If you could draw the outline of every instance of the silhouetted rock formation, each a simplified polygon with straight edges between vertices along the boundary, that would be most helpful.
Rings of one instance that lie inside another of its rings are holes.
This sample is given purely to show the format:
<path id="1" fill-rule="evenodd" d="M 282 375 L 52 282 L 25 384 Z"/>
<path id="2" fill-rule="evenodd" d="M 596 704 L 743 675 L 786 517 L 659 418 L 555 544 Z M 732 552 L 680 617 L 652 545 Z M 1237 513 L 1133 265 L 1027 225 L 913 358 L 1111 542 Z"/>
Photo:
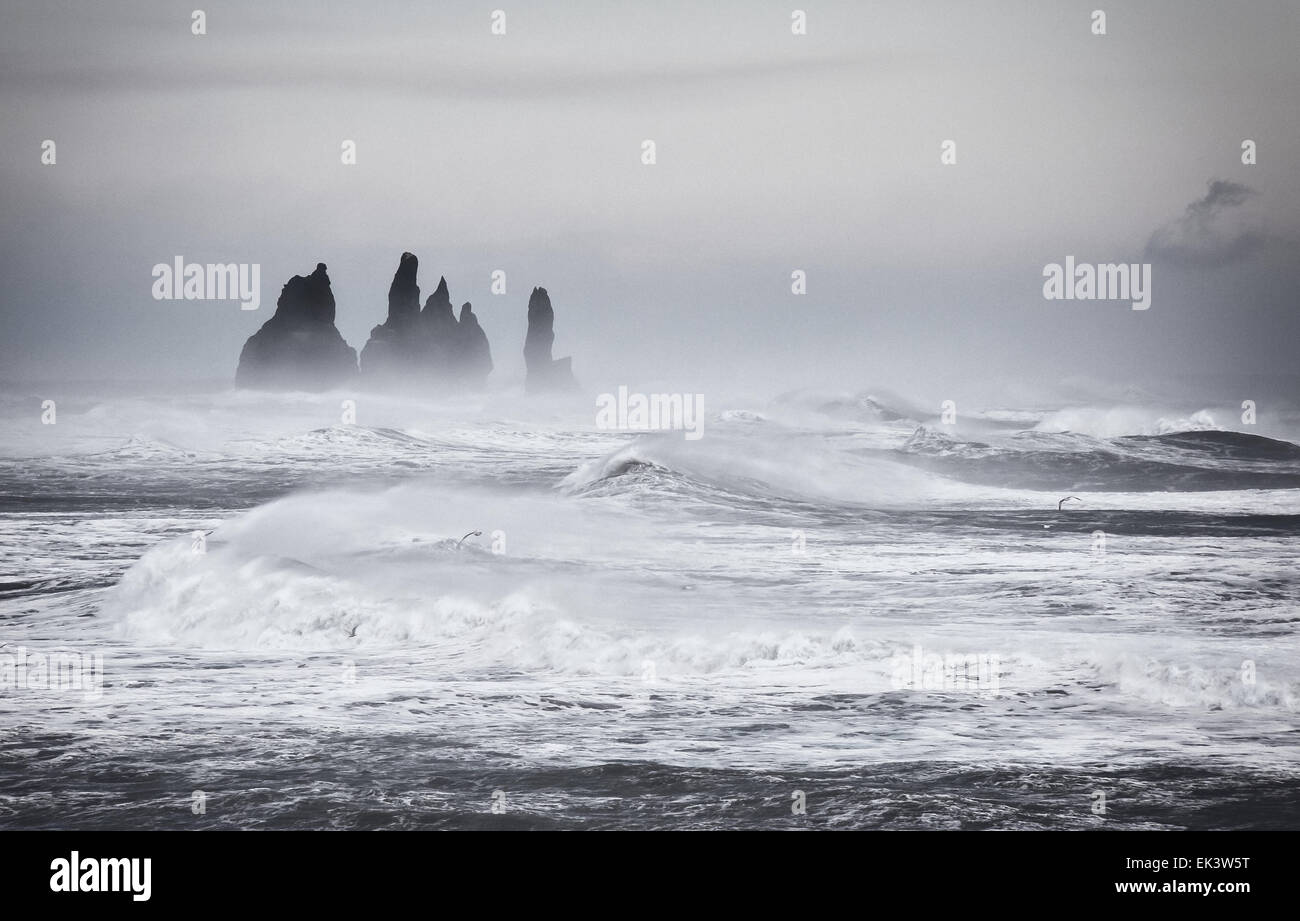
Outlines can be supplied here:
<path id="1" fill-rule="evenodd" d="M 402 255 L 388 293 L 388 314 L 385 323 L 374 327 L 360 357 L 360 370 L 365 377 L 372 380 L 395 381 L 407 381 L 410 377 L 409 368 L 416 360 L 418 353 L 418 331 L 421 317 L 419 297 L 420 291 L 417 282 L 418 258 L 407 251 Z"/>
<path id="2" fill-rule="evenodd" d="M 440 277 L 439 285 L 426 301 L 421 317 L 425 339 L 424 348 L 431 373 L 439 377 L 453 377 L 458 351 L 458 325 L 451 302 L 445 277 Z"/>
<path id="3" fill-rule="evenodd" d="M 385 323 L 375 327 L 361 354 L 360 371 L 367 381 L 386 384 L 399 383 L 405 387 L 423 383 L 449 387 L 483 387 L 492 368 L 489 342 L 467 303 L 463 309 L 460 321 L 455 317 L 445 277 L 428 298 L 422 310 L 419 306 L 419 288 L 416 282 L 418 259 L 410 253 L 404 253 L 389 291 L 389 313 Z"/>
<path id="4" fill-rule="evenodd" d="M 526 392 L 540 392 L 574 389 L 578 386 L 572 374 L 570 357 L 552 359 L 552 349 L 554 338 L 554 312 L 545 288 L 537 287 L 532 290 L 528 306 L 528 327 L 524 349 L 526 368 Z"/>
<path id="5" fill-rule="evenodd" d="M 479 324 L 470 303 L 466 302 L 461 309 L 458 330 L 460 342 L 459 356 L 459 365 L 462 377 L 469 386 L 477 388 L 483 387 L 493 367 L 489 343 L 486 334 Z"/>
<path id="6" fill-rule="evenodd" d="M 469 303 L 463 304 L 457 319 L 445 277 L 421 307 L 417 256 L 403 252 L 388 292 L 388 313 L 385 322 L 373 328 L 360 357 L 342 338 L 334 324 L 336 307 L 325 265 L 320 263 L 309 277 L 295 276 L 283 287 L 275 313 L 244 345 L 236 376 L 236 385 L 249 388 L 321 390 L 353 383 L 359 371 L 365 383 L 395 386 L 407 391 L 426 387 L 438 390 L 484 387 L 493 367 L 490 344 Z M 570 358 L 552 359 L 554 313 L 546 290 L 538 287 L 532 290 L 528 306 L 528 328 L 524 349 L 527 391 L 540 392 L 576 389 Z"/>
<path id="7" fill-rule="evenodd" d="M 408 328 L 419 318 L 420 311 L 419 295 L 420 291 L 417 282 L 418 258 L 406 251 L 402 255 L 388 294 L 388 313 L 387 324 L 397 330 Z"/>
<path id="8" fill-rule="evenodd" d="M 259 389 L 289 389 L 322 390 L 351 383 L 357 373 L 357 352 L 345 342 L 334 324 L 336 307 L 325 265 L 321 262 L 310 276 L 295 276 L 284 286 L 277 302 L 276 312 L 243 346 L 236 375 L 236 386 Z"/>

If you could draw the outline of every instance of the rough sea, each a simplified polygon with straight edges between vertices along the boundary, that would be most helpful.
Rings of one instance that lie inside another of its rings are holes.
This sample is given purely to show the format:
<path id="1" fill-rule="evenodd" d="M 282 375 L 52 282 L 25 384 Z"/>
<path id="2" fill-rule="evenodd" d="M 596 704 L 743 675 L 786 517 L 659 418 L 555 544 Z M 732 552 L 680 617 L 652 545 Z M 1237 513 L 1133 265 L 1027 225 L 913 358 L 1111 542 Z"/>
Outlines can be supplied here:
<path id="1" fill-rule="evenodd" d="M 0 397 L 0 828 L 551 828 L 1134 829 L 1300 828 L 1300 414 L 1275 413 L 1256 431 L 1229 408 L 1133 404 L 985 407 L 950 424 L 883 397 L 803 392 L 707 404 L 703 436 L 599 430 L 588 399 L 542 402 L 504 393 L 434 402 L 350 394 L 60 390 L 54 424 L 42 424 L 42 390 L 33 386 Z M 356 399 L 356 422 L 343 421 L 346 399 Z"/>

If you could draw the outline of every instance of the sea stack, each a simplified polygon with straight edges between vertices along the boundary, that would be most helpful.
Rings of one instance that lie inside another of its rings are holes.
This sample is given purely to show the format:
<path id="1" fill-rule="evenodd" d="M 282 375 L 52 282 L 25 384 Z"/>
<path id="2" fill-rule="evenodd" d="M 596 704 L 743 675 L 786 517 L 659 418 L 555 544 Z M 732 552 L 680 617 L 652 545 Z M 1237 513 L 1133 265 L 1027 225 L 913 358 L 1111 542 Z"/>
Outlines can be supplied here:
<path id="1" fill-rule="evenodd" d="M 458 338 L 457 322 L 445 277 L 440 277 L 438 286 L 426 301 L 420 317 L 422 328 L 422 360 L 428 372 L 437 378 L 448 378 L 455 363 Z"/>
<path id="2" fill-rule="evenodd" d="M 275 313 L 243 346 L 236 375 L 236 387 L 259 389 L 325 390 L 351 383 L 357 374 L 357 352 L 345 342 L 335 326 L 336 307 L 325 265 L 321 262 L 309 276 L 295 276 L 285 284 L 278 299 Z"/>
<path id="3" fill-rule="evenodd" d="M 409 380 L 411 368 L 417 365 L 420 348 L 420 290 L 417 283 L 418 257 L 404 251 L 389 289 L 387 318 L 384 323 L 374 327 L 360 357 L 360 373 L 370 381 L 394 382 Z"/>
<path id="4" fill-rule="evenodd" d="M 460 374 L 466 385 L 475 389 L 483 388 L 493 367 L 489 342 L 485 332 L 479 324 L 477 318 L 473 313 L 471 304 L 467 302 L 461 308 L 458 329 L 460 343 L 459 356 L 459 368 Z"/>
<path id="5" fill-rule="evenodd" d="M 524 348 L 526 371 L 525 388 L 527 392 L 534 393 L 576 389 L 577 383 L 572 374 L 570 356 L 553 360 L 552 351 L 554 339 L 554 313 L 547 291 L 543 288 L 537 287 L 532 290 L 528 306 L 528 326 Z"/>
<path id="6" fill-rule="evenodd" d="M 431 388 L 440 391 L 465 388 L 478 389 L 484 387 L 492 364 L 487 338 L 468 304 L 463 307 L 459 322 L 453 308 L 446 279 L 442 279 L 421 310 L 417 280 L 418 258 L 409 252 L 403 253 L 389 291 L 388 316 L 384 324 L 374 327 L 360 357 L 360 371 L 366 382 L 382 386 L 399 386 L 404 390 Z"/>

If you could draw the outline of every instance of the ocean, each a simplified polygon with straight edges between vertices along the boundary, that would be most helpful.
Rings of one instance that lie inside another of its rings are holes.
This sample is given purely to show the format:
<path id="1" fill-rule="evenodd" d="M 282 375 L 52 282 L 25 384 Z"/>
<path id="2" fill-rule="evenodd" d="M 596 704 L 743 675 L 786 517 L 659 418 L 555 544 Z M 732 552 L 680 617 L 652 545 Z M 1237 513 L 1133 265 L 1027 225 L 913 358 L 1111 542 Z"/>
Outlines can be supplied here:
<path id="1" fill-rule="evenodd" d="M 22 387 L 0 399 L 0 828 L 1260 829 L 1300 827 L 1300 412 L 1273 412 L 1258 434 L 1229 407 L 1078 404 L 985 407 L 948 425 L 899 399 L 806 391 L 732 400 L 709 395 L 701 437 L 599 429 L 587 397 L 539 400 L 508 392 L 434 400 L 361 394 L 268 394 L 219 388 L 164 391 Z M 56 417 L 42 424 L 44 398 L 55 397 Z"/>

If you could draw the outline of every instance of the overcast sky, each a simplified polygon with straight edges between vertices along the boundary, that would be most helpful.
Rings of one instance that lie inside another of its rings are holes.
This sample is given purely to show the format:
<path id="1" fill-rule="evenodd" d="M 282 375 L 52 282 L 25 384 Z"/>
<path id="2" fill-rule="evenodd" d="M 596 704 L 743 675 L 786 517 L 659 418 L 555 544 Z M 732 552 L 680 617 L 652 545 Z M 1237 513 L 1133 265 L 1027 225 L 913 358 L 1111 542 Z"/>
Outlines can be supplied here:
<path id="1" fill-rule="evenodd" d="M 791 3 L 318 3 L 206 2 L 207 35 L 192 35 L 190 9 L 172 2 L 67 3 L 5 3 L 0 19 L 1 378 L 232 379 L 242 341 L 270 316 L 282 283 L 327 262 L 344 337 L 359 350 L 386 312 L 386 291 L 403 249 L 420 256 L 422 297 L 446 274 L 455 304 L 471 300 L 491 341 L 499 383 L 521 376 L 527 297 L 534 284 L 549 288 L 556 311 L 556 349 L 588 385 L 703 389 L 720 381 L 934 390 L 997 378 L 1027 382 L 1079 377 L 1125 385 L 1249 373 L 1274 377 L 1296 373 L 1300 319 L 1300 5 L 1293 2 L 805 2 L 807 35 L 791 34 Z M 191 261 L 261 263 L 263 308 L 242 313 L 235 302 L 153 301 L 151 267 L 179 255 Z M 1134 312 L 1126 301 L 1044 301 L 1042 268 L 1069 255 L 1082 262 L 1154 262 L 1152 308 Z M 1241 164 L 1242 139 L 1258 142 L 1258 165 Z M 57 141 L 57 165 L 40 164 L 42 140 Z M 506 270 L 508 294 L 490 294 L 492 270 Z M 807 271 L 807 295 L 790 293 L 792 270 Z M 491 34 L 491 10 L 506 9 L 506 35 Z M 339 162 L 343 139 L 357 142 L 357 165 Z M 1091 34 L 1093 8 L 1107 11 L 1106 36 Z M 641 164 L 642 140 L 657 142 L 657 164 Z M 940 164 L 943 140 L 956 141 L 957 164 Z"/>

